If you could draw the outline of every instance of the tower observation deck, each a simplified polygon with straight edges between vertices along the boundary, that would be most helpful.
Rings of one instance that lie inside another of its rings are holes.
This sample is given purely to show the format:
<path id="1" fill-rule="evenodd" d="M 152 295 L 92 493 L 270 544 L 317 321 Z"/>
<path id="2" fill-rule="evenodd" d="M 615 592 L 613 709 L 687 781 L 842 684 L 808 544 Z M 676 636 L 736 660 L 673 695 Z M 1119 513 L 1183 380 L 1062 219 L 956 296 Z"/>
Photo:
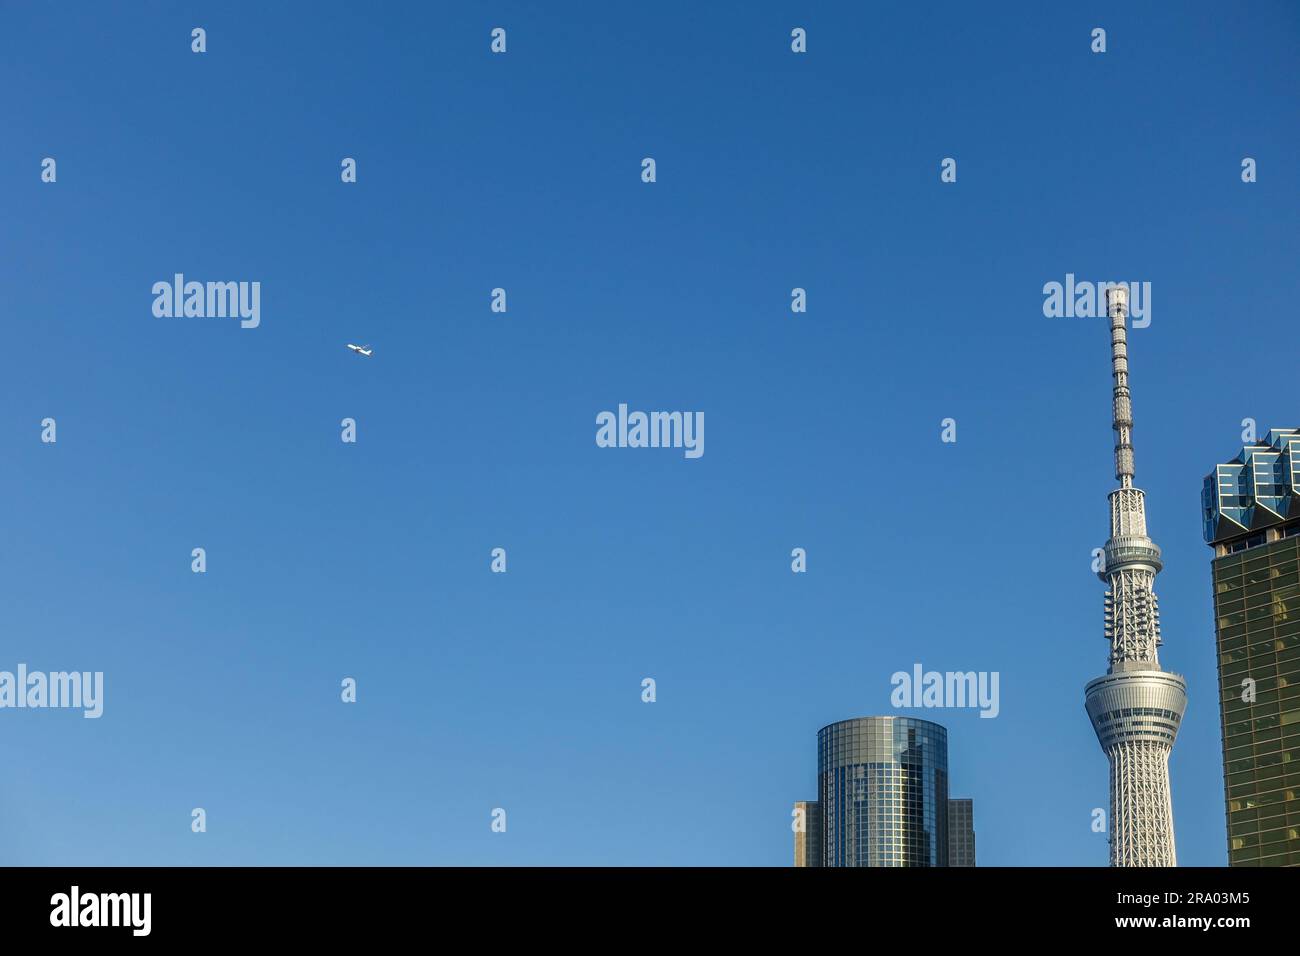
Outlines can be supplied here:
<path id="1" fill-rule="evenodd" d="M 1175 866 L 1176 860 L 1168 761 L 1187 704 L 1184 678 L 1161 669 L 1157 651 L 1162 643 L 1154 578 L 1162 568 L 1159 548 L 1147 534 L 1144 493 L 1133 485 L 1135 470 L 1132 406 L 1128 374 L 1127 336 L 1128 290 L 1122 285 L 1107 288 L 1107 312 L 1110 320 L 1113 385 L 1112 424 L 1115 435 L 1115 476 L 1120 485 L 1109 494 L 1110 536 L 1104 549 L 1104 566 L 1098 574 L 1106 584 L 1104 633 L 1109 645 L 1108 673 L 1086 684 L 1085 707 L 1110 766 L 1110 866 Z"/>

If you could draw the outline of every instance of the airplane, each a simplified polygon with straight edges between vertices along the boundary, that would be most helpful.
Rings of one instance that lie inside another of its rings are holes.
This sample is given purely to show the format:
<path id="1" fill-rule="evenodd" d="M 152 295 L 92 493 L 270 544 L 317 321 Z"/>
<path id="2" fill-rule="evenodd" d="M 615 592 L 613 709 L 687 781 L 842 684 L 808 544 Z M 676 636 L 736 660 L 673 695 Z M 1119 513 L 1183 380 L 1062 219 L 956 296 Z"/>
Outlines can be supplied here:
<path id="1" fill-rule="evenodd" d="M 373 351 L 369 345 L 359 346 L 348 342 L 347 348 L 359 354 L 367 357 L 371 356 Z"/>

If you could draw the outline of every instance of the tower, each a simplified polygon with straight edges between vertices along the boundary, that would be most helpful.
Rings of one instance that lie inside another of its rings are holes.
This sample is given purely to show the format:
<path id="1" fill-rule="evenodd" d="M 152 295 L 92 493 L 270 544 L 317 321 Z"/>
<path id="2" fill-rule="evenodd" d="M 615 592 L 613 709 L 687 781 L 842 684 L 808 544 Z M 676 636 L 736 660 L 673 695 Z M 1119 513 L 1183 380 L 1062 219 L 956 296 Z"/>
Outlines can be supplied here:
<path id="1" fill-rule="evenodd" d="M 1133 424 L 1127 362 L 1127 288 L 1121 285 L 1107 288 L 1107 310 L 1110 321 L 1113 383 L 1113 427 L 1115 434 L 1115 476 L 1120 485 L 1110 493 L 1110 537 L 1104 549 L 1104 565 L 1098 574 L 1107 585 L 1105 600 L 1105 635 L 1110 645 L 1108 672 L 1085 685 L 1085 707 L 1110 766 L 1110 864 L 1114 866 L 1175 866 L 1176 862 L 1168 761 L 1186 705 L 1186 687 L 1181 676 L 1161 670 L 1156 650 L 1161 644 L 1158 604 L 1153 588 L 1155 576 L 1162 568 L 1159 549 L 1147 535 L 1143 492 L 1134 486 Z"/>

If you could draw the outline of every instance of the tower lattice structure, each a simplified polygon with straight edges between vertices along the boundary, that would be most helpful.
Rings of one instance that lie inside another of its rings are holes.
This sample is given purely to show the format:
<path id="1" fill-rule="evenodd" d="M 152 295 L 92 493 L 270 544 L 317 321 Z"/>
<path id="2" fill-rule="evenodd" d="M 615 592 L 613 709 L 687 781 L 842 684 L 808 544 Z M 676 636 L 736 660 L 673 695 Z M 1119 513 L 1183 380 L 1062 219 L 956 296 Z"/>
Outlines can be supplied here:
<path id="1" fill-rule="evenodd" d="M 1176 860 L 1168 761 L 1186 706 L 1186 685 L 1181 676 L 1161 670 L 1157 652 L 1162 643 L 1154 581 L 1161 568 L 1160 550 L 1147 534 L 1144 493 L 1133 485 L 1134 466 L 1132 402 L 1129 386 L 1126 323 L 1128 311 L 1127 287 L 1118 286 L 1107 289 L 1107 311 L 1110 321 L 1113 383 L 1112 424 L 1115 435 L 1115 476 L 1120 485 L 1110 493 L 1110 536 L 1104 550 L 1104 566 L 1098 574 L 1107 585 L 1105 600 L 1105 635 L 1109 644 L 1108 673 L 1086 684 L 1085 706 L 1110 765 L 1110 865 L 1115 866 L 1175 866 Z"/>

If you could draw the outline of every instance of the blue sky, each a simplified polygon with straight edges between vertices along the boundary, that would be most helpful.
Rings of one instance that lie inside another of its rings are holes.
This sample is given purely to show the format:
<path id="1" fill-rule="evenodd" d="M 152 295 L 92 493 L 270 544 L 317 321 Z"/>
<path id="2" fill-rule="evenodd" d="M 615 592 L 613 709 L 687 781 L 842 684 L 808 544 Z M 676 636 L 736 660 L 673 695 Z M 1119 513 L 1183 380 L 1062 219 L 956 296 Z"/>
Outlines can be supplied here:
<path id="1" fill-rule="evenodd" d="M 816 730 L 846 716 L 911 712 L 949 727 L 952 794 L 974 798 L 981 865 L 1106 864 L 1089 812 L 1106 804 L 1107 766 L 1083 710 L 1083 684 L 1105 670 L 1101 586 L 1088 564 L 1105 537 L 1112 468 L 1105 320 L 1043 317 L 1043 283 L 1076 277 L 1152 282 L 1152 324 L 1131 334 L 1138 478 L 1167 568 L 1159 579 L 1166 667 L 1187 675 L 1190 705 L 1171 765 L 1180 864 L 1222 865 L 1226 857 L 1208 551 L 1199 535 L 1201 477 L 1240 446 L 1241 419 L 1295 427 L 1298 10 L 1293 4 L 895 5 L 764 3 L 361 5 L 155 4 L 0 5 L 0 309 L 9 346 L 0 398 L 0 667 L 105 672 L 104 717 L 54 710 L 1 711 L 0 862 L 19 864 L 790 864 L 790 802 L 816 797 Z M 891 710 L 889 675 L 919 662 L 929 669 L 1000 671 L 1001 713 Z M 595 414 L 618 406 L 706 413 L 706 454 L 595 447 Z M 153 317 L 151 286 L 178 271 L 195 280 L 259 280 L 262 323 Z M 492 548 L 508 549 L 508 574 L 489 573 Z M 508 53 L 488 53 L 494 26 L 508 29 Z M 359 703 L 339 702 L 342 677 L 357 678 Z M 489 311 L 491 288 L 507 288 L 509 313 Z M 357 158 L 358 183 L 340 183 L 341 158 Z M 790 573 L 791 548 L 807 548 L 808 573 Z M 808 54 L 790 53 L 793 27 L 808 29 Z M 192 27 L 207 28 L 208 53 L 190 52 Z M 192 807 L 208 811 L 208 833 L 190 833 Z M 789 311 L 794 286 L 808 289 L 807 314 Z M 358 443 L 340 442 L 341 418 L 357 419 Z M 58 420 L 58 444 L 39 441 L 44 417 Z M 942 158 L 958 160 L 957 183 L 939 182 Z M 207 549 L 208 573 L 190 573 L 193 547 Z M 57 158 L 57 183 L 39 181 L 43 157 Z M 1108 52 L 1089 51 L 1094 26 L 1108 30 Z M 490 832 L 492 808 L 508 810 L 507 833 Z M 658 702 L 641 703 L 641 678 L 657 680 Z M 940 443 L 944 417 L 958 420 L 958 442 Z M 1258 160 L 1258 183 L 1239 178 L 1245 156 Z M 657 183 L 640 182 L 645 156 L 657 160 Z M 346 351 L 346 341 L 373 344 L 369 361 Z"/>

